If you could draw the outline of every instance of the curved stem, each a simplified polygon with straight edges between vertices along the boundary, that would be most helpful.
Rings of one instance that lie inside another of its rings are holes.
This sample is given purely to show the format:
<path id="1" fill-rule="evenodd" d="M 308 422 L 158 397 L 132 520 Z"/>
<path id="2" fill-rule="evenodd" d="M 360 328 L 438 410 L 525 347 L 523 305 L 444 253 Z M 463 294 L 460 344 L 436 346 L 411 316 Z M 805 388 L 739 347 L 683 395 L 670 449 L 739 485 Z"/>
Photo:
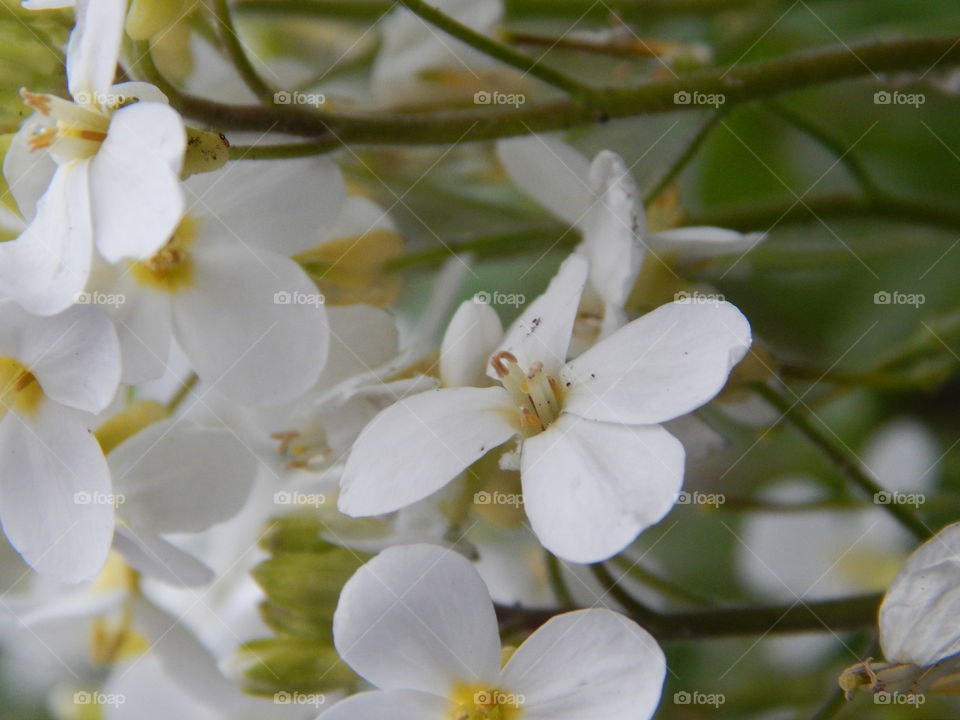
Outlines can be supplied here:
<path id="1" fill-rule="evenodd" d="M 337 148 L 339 144 L 335 138 L 329 138 L 312 142 L 278 144 L 232 145 L 229 149 L 229 160 L 282 159 L 317 155 L 329 152 Z"/>
<path id="2" fill-rule="evenodd" d="M 545 560 L 549 579 L 558 603 L 562 606 L 571 607 L 575 604 L 573 597 L 563 576 L 563 568 L 558 558 L 548 551 L 545 551 Z"/>
<path id="3" fill-rule="evenodd" d="M 273 101 L 273 91 L 259 75 L 248 58 L 236 29 L 226 0 L 213 0 L 213 14 L 218 23 L 218 34 L 222 44 L 234 66 L 249 89 L 265 104 L 270 105 Z"/>
<path id="4" fill-rule="evenodd" d="M 726 114 L 726 110 L 718 109 L 713 112 L 684 150 L 682 154 L 644 198 L 644 205 L 648 204 L 658 196 L 680 173 L 690 162 L 719 122 Z"/>
<path id="5" fill-rule="evenodd" d="M 593 88 L 561 72 L 540 64 L 538 58 L 531 57 L 478 32 L 454 19 L 423 0 L 398 0 L 401 4 L 427 22 L 485 54 L 518 69 L 523 73 L 536 77 L 544 82 L 568 93 L 573 97 L 588 103 L 596 91 Z"/>
<path id="6" fill-rule="evenodd" d="M 728 106 L 804 87 L 877 72 L 909 71 L 933 65 L 948 67 L 960 64 L 960 43 L 954 35 L 864 42 L 801 52 L 770 60 L 693 72 L 678 78 L 591 91 L 591 108 L 574 99 L 531 102 L 519 108 L 505 107 L 413 113 L 316 111 L 296 106 L 254 106 L 228 105 L 188 95 L 171 86 L 146 55 L 137 66 L 142 78 L 158 86 L 181 113 L 222 130 L 278 131 L 312 138 L 333 134 L 341 143 L 390 144 L 439 144 L 481 140 L 554 130 L 621 117 L 675 111 L 674 95 L 681 92 L 722 93 Z"/>
<path id="7" fill-rule="evenodd" d="M 799 402 L 795 403 L 764 383 L 754 383 L 751 387 L 779 412 L 851 482 L 872 498 L 879 494 L 889 494 L 875 480 L 865 473 L 857 459 L 842 444 L 816 427 L 806 414 L 800 413 Z M 927 540 L 933 533 L 919 518 L 904 505 L 894 502 L 880 505 L 904 527 L 921 541 Z"/>
<path id="8" fill-rule="evenodd" d="M 191 373 L 189 377 L 183 381 L 181 385 L 168 402 L 166 406 L 168 413 L 172 414 L 178 409 L 180 405 L 192 391 L 199 380 L 197 373 Z"/>

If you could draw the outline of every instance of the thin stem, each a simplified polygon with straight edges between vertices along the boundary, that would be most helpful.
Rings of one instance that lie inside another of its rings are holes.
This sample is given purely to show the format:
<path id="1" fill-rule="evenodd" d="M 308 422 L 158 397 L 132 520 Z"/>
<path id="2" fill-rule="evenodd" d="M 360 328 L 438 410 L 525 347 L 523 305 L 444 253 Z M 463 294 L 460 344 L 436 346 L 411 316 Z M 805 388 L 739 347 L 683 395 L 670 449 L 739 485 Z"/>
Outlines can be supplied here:
<path id="1" fill-rule="evenodd" d="M 635 579 L 657 591 L 663 595 L 685 603 L 697 605 L 715 605 L 714 600 L 680 586 L 668 579 L 660 576 L 648 570 L 633 560 L 622 555 L 618 555 L 610 560 L 612 564 Z"/>
<path id="2" fill-rule="evenodd" d="M 180 405 L 191 392 L 194 387 L 200 379 L 196 373 L 192 373 L 181 385 L 168 402 L 166 406 L 168 413 L 172 414 L 178 409 Z"/>
<path id="3" fill-rule="evenodd" d="M 798 407 L 799 403 L 794 403 L 765 383 L 753 383 L 752 388 L 777 410 L 852 483 L 857 486 L 870 497 L 875 497 L 879 494 L 886 494 L 886 490 L 864 472 L 858 460 L 839 442 L 816 427 L 806 414 L 802 413 Z M 917 538 L 923 542 L 932 535 L 930 529 L 912 512 L 905 505 L 894 502 L 880 505 Z"/>
<path id="4" fill-rule="evenodd" d="M 871 198 L 881 198 L 884 194 L 869 174 L 865 167 L 849 148 L 811 121 L 776 101 L 770 101 L 766 104 L 775 114 L 826 148 L 845 166 L 864 193 Z"/>
<path id="5" fill-rule="evenodd" d="M 833 370 L 828 370 L 796 364 L 783 364 L 779 369 L 782 376 L 792 378 L 817 381 L 821 380 L 847 386 L 868 387 L 886 390 L 930 389 L 944 381 L 950 375 L 945 369 L 941 372 L 920 376 L 870 371 L 852 373 Z"/>
<path id="6" fill-rule="evenodd" d="M 263 103 L 268 105 L 272 104 L 274 92 L 259 75 L 253 66 L 248 57 L 237 32 L 226 0 L 213 0 L 213 14 L 218 23 L 218 34 L 222 44 L 234 66 L 245 84 Z"/>
<path id="7" fill-rule="evenodd" d="M 695 136 L 687 146 L 682 154 L 644 198 L 644 204 L 648 204 L 660 195 L 663 191 L 680 173 L 686 167 L 696 154 L 712 131 L 727 112 L 719 109 L 712 112 L 709 118 L 703 124 Z"/>
<path id="8" fill-rule="evenodd" d="M 558 558 L 548 551 L 545 551 L 545 561 L 551 586 L 558 602 L 561 606 L 570 607 L 575 605 L 572 595 L 564 578 L 562 566 Z"/>
<path id="9" fill-rule="evenodd" d="M 310 142 L 278 144 L 234 145 L 229 148 L 229 154 L 230 160 L 282 159 L 311 156 L 327 153 L 339 147 L 338 141 L 334 138 L 327 139 Z"/>
<path id="10" fill-rule="evenodd" d="M 531 75 L 550 85 L 562 90 L 579 100 L 589 102 L 595 92 L 593 88 L 561 72 L 541 64 L 538 58 L 531 57 L 476 31 L 444 13 L 423 0 L 399 0 L 399 2 L 422 19 L 485 54 L 518 69 L 523 73 Z"/>
<path id="11" fill-rule="evenodd" d="M 319 111 L 296 106 L 249 106 L 224 104 L 181 93 L 166 80 L 146 55 L 136 67 L 142 78 L 158 86 L 182 114 L 222 130 L 277 131 L 308 137 L 335 135 L 341 143 L 404 145 L 457 143 L 554 130 L 621 117 L 676 111 L 674 95 L 681 92 L 723 93 L 726 107 L 794 89 L 872 73 L 916 70 L 936 63 L 944 68 L 960 64 L 960 43 L 955 35 L 862 42 L 796 53 L 775 59 L 692 72 L 681 77 L 593 91 L 590 108 L 571 98 L 528 103 L 519 108 L 504 106 L 417 113 L 395 113 L 380 111 Z"/>

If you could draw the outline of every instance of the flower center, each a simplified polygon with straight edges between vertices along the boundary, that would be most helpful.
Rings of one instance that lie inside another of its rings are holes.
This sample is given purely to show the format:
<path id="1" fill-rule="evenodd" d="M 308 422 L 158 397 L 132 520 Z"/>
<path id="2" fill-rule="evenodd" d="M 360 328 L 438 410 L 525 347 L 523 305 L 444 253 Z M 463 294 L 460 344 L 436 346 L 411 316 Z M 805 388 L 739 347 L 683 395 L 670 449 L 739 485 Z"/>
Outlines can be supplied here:
<path id="1" fill-rule="evenodd" d="M 312 437 L 307 433 L 296 430 L 286 430 L 278 432 L 271 433 L 270 438 L 278 442 L 277 452 L 285 461 L 285 466 L 292 469 L 315 470 L 321 470 L 329 464 L 333 452 L 321 436 Z"/>
<path id="2" fill-rule="evenodd" d="M 450 720 L 518 720 L 521 716 L 521 709 L 524 697 L 498 689 L 466 684 L 458 685 L 452 690 L 451 697 L 453 708 L 449 716 Z"/>
<path id="3" fill-rule="evenodd" d="M 0 418 L 4 417 L 8 410 L 13 409 L 22 413 L 31 413 L 35 410 L 43 396 L 43 391 L 35 377 L 27 368 L 14 358 L 8 357 L 0 357 Z"/>
<path id="4" fill-rule="evenodd" d="M 196 238 L 196 222 L 188 215 L 184 215 L 171 237 L 163 247 L 147 260 L 132 263 L 131 274 L 139 283 L 172 292 L 191 284 L 192 280 L 192 263 L 189 252 L 189 248 Z"/>
<path id="5" fill-rule="evenodd" d="M 109 113 L 101 111 L 96 105 L 81 105 L 52 95 L 31 93 L 23 88 L 21 95 L 26 105 L 36 111 L 45 119 L 27 140 L 28 147 L 31 151 L 43 148 L 53 153 L 69 159 L 80 159 L 89 157 L 95 154 L 106 137 L 110 119 Z"/>
<path id="6" fill-rule="evenodd" d="M 526 373 L 521 369 L 515 356 L 508 352 L 502 351 L 493 356 L 490 362 L 502 384 L 516 404 L 520 414 L 520 428 L 525 435 L 534 435 L 544 430 L 559 417 L 563 402 L 563 390 L 558 380 L 544 372 L 542 363 L 534 361 Z"/>

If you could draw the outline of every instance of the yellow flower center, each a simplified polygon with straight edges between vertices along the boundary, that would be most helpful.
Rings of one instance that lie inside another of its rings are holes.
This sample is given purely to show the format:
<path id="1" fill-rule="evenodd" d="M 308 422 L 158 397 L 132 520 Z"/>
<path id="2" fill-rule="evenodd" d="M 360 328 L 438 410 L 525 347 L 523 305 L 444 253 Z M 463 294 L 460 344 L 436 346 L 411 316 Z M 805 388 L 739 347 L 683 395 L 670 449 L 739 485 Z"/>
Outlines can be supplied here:
<path id="1" fill-rule="evenodd" d="M 126 596 L 115 614 L 98 616 L 91 621 L 90 630 L 90 653 L 92 661 L 98 664 L 109 665 L 144 652 L 150 647 L 150 643 L 144 634 L 134 628 L 134 612 L 133 599 L 139 592 L 139 574 L 131 568 L 119 554 L 111 552 L 102 570 L 95 580 L 93 586 L 94 592 L 106 592 L 119 589 L 125 592 Z"/>
<path id="2" fill-rule="evenodd" d="M 527 436 L 534 435 L 546 429 L 559 417 L 563 403 L 563 390 L 558 380 L 544 372 L 542 363 L 534 362 L 526 373 L 520 368 L 516 357 L 506 351 L 495 354 L 490 362 L 502 384 L 508 392 L 519 410 L 521 431 Z"/>
<path id="3" fill-rule="evenodd" d="M 12 409 L 22 414 L 29 414 L 35 411 L 43 397 L 43 391 L 38 381 L 28 368 L 12 357 L 0 357 L 0 420 L 4 417 L 7 411 Z"/>
<path id="4" fill-rule="evenodd" d="M 457 683 L 450 694 L 453 704 L 453 708 L 449 716 L 450 720 L 519 720 L 522 715 L 522 708 L 524 697 L 495 688 L 489 688 L 473 684 L 461 684 Z"/>
<path id="5" fill-rule="evenodd" d="M 193 275 L 193 268 L 189 250 L 197 235 L 196 222 L 189 215 L 185 215 L 166 244 L 149 259 L 131 264 L 131 274 L 140 284 L 170 292 L 174 292 L 192 283 Z"/>

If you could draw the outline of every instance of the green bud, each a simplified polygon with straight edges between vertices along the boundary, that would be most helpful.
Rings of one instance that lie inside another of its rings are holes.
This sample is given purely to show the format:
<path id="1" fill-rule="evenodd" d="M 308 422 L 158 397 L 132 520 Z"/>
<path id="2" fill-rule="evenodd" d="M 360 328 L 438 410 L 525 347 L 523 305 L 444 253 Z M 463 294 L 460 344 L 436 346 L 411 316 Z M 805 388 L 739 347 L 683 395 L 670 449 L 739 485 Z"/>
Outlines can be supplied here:
<path id="1" fill-rule="evenodd" d="M 187 144 L 183 163 L 182 176 L 187 178 L 189 175 L 218 170 L 229 160 L 229 143 L 222 134 L 200 130 L 192 127 L 187 127 Z"/>
<path id="2" fill-rule="evenodd" d="M 272 555 L 286 553 L 309 552 L 320 553 L 339 547 L 320 537 L 324 525 L 319 516 L 312 512 L 302 512 L 274 518 L 270 520 L 260 542 L 260 547 Z"/>
<path id="3" fill-rule="evenodd" d="M 126 19 L 125 28 L 128 35 L 135 40 L 147 40 L 163 30 L 177 19 L 182 13 L 184 6 L 184 0 L 132 0 Z"/>
<path id="4" fill-rule="evenodd" d="M 264 591 L 269 602 L 305 616 L 317 617 L 325 611 L 332 617 L 342 587 L 364 561 L 353 552 L 345 549 L 337 548 L 320 553 L 287 553 L 275 556 L 260 563 L 252 572 L 252 576 Z"/>
<path id="5" fill-rule="evenodd" d="M 334 648 L 329 645 L 321 645 L 300 639 L 284 637 L 256 640 L 241 646 L 232 658 L 231 665 L 238 670 L 245 690 L 250 693 L 270 695 L 280 692 L 322 693 L 347 689 L 357 683 L 357 677 L 340 659 Z"/>
<path id="6" fill-rule="evenodd" d="M 292 636 L 328 644 L 332 641 L 332 615 L 326 606 L 313 613 L 301 613 L 265 600 L 260 605 L 261 616 L 265 623 L 279 634 Z"/>

